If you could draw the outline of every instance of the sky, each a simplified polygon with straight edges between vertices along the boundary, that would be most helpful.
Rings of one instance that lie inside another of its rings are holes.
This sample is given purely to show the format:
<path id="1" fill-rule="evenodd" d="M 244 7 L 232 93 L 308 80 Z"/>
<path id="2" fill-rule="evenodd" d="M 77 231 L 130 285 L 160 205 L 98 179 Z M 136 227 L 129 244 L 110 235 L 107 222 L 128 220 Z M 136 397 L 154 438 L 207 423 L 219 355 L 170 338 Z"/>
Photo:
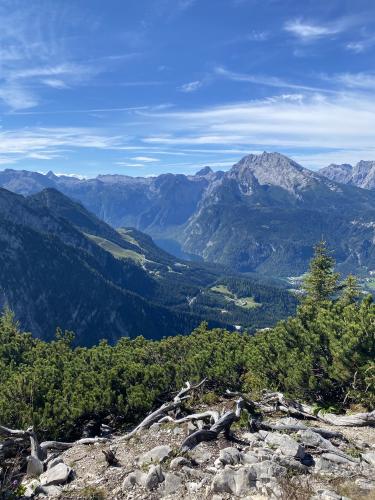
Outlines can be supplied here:
<path id="1" fill-rule="evenodd" d="M 317 169 L 332 163 L 355 163 L 362 159 L 375 161 L 375 0 L 98 0 L 0 0 L 0 167 L 92 177 L 102 173 L 147 176 L 168 172 L 191 174 L 204 166 L 225 170 L 246 154 L 267 151 L 280 151 L 308 168 Z"/>

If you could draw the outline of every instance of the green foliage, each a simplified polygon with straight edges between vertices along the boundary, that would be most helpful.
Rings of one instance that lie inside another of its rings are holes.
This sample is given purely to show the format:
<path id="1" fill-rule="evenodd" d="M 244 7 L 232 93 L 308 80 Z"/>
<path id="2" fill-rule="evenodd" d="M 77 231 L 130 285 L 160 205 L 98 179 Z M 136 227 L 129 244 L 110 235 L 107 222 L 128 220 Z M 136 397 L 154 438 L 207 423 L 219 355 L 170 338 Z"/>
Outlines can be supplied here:
<path id="1" fill-rule="evenodd" d="M 341 295 L 336 296 L 339 289 L 338 276 L 334 271 L 334 262 L 323 242 L 316 247 L 316 252 L 303 286 L 305 293 L 302 303 L 295 316 L 280 322 L 273 329 L 256 334 L 247 355 L 249 371 L 245 378 L 245 385 L 248 390 L 269 386 L 295 397 L 317 403 L 321 406 L 334 405 L 344 406 L 353 403 L 359 403 L 371 408 L 375 405 L 375 308 L 371 295 L 367 297 L 361 302 L 356 301 L 358 294 L 356 280 L 350 277 L 343 284 Z"/>
<path id="2" fill-rule="evenodd" d="M 338 289 L 338 284 L 339 274 L 334 272 L 335 261 L 328 250 L 324 241 L 320 241 L 315 247 L 314 252 L 314 256 L 310 262 L 309 271 L 304 280 L 302 290 L 304 293 L 304 300 L 315 305 L 318 305 L 325 301 L 329 300 L 334 296 Z"/>
<path id="3" fill-rule="evenodd" d="M 139 337 L 132 340 L 124 337 L 111 347 L 105 340 L 90 348 L 74 347 L 74 334 L 57 330 L 55 339 L 48 343 L 21 331 L 10 311 L 6 310 L 0 318 L 0 407 L 1 423 L 16 428 L 26 428 L 31 424 L 44 431 L 49 438 L 74 438 L 80 435 L 83 421 L 94 416 L 119 418 L 129 426 L 135 423 L 188 380 L 195 383 L 206 376 L 208 393 L 204 400 L 209 404 L 215 401 L 215 394 L 222 394 L 227 388 L 245 391 L 257 398 L 264 388 L 280 390 L 289 396 L 316 403 L 318 408 L 339 409 L 356 404 L 372 409 L 375 405 L 375 306 L 371 296 L 357 301 L 355 280 L 348 279 L 338 295 L 333 263 L 320 246 L 317 260 L 312 263 L 310 277 L 304 282 L 309 291 L 296 315 L 278 323 L 273 329 L 261 330 L 253 336 L 217 328 L 210 330 L 204 322 L 188 336 L 170 337 L 155 341 Z M 315 295 L 315 304 L 308 300 Z"/>
<path id="4" fill-rule="evenodd" d="M 246 370 L 244 355 L 246 343 L 250 342 L 251 337 L 219 329 L 209 330 L 204 323 L 189 336 L 170 337 L 157 342 L 139 337 L 133 340 L 122 338 L 114 347 L 103 341 L 93 348 L 72 347 L 72 334 L 59 332 L 55 340 L 48 343 L 21 332 L 13 321 L 10 313 L 6 311 L 0 320 L 0 411 L 2 423 L 17 428 L 26 428 L 32 423 L 39 429 L 44 429 L 49 437 L 74 437 L 81 432 L 80 425 L 84 419 L 96 415 L 105 415 L 121 416 L 128 425 L 138 421 L 161 399 L 182 386 L 186 380 L 197 381 L 207 375 L 211 389 L 222 392 L 228 387 L 240 388 L 240 379 Z"/>

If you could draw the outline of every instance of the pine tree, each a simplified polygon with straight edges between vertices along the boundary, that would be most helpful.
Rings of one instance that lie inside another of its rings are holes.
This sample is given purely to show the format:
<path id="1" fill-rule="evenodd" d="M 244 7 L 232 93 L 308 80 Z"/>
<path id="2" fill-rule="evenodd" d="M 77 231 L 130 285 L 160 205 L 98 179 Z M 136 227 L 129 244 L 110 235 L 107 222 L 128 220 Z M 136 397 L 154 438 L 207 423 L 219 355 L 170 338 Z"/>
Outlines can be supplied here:
<path id="1" fill-rule="evenodd" d="M 321 241 L 314 247 L 314 255 L 310 263 L 309 271 L 303 282 L 302 290 L 303 294 L 303 302 L 318 306 L 332 299 L 339 289 L 338 279 L 339 281 L 339 274 L 334 272 L 335 261 L 327 247 L 325 242 Z"/>
<path id="2" fill-rule="evenodd" d="M 340 298 L 339 303 L 344 306 L 355 303 L 360 296 L 360 290 L 358 280 L 355 276 L 350 274 L 341 285 L 342 290 Z"/>

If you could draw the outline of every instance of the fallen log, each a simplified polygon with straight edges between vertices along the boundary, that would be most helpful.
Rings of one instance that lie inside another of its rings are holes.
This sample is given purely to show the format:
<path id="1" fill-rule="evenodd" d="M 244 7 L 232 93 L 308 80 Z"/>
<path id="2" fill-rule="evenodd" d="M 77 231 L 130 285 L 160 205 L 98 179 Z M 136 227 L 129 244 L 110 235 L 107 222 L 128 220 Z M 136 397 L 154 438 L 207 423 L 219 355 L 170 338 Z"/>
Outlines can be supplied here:
<path id="1" fill-rule="evenodd" d="M 110 442 L 110 439 L 97 437 L 98 438 L 83 438 L 79 440 L 72 442 L 45 441 L 40 444 L 40 448 L 45 452 L 52 450 L 56 450 L 63 451 L 71 448 L 77 445 L 89 445 L 99 443 L 106 443 Z"/>
<path id="2" fill-rule="evenodd" d="M 236 401 L 236 407 L 234 411 L 229 411 L 220 416 L 216 421 L 209 429 L 201 429 L 193 433 L 184 440 L 181 446 L 181 452 L 183 453 L 191 450 L 196 447 L 200 443 L 206 441 L 211 441 L 216 439 L 222 431 L 227 438 L 230 438 L 231 428 L 233 423 L 239 420 L 242 410 L 245 409 L 251 413 L 253 409 L 253 403 L 241 398 Z"/>
<path id="3" fill-rule="evenodd" d="M 324 411 L 319 411 L 317 415 L 320 421 L 336 426 L 344 426 L 348 427 L 359 426 L 375 426 L 375 409 L 374 411 L 365 413 L 358 413 L 350 415 L 338 415 L 327 413 L 322 412 Z"/>
<path id="4" fill-rule="evenodd" d="M 167 402 L 162 405 L 156 410 L 150 414 L 137 426 L 130 432 L 120 438 L 120 441 L 126 441 L 142 430 L 150 427 L 154 423 L 159 422 L 166 417 L 168 413 L 180 407 L 184 400 L 190 398 L 190 392 L 196 390 L 200 387 L 205 383 L 206 379 L 204 379 L 196 385 L 192 386 L 190 382 L 186 382 L 184 387 L 179 391 L 172 401 Z"/>
<path id="5" fill-rule="evenodd" d="M 341 440 L 346 440 L 343 434 L 339 432 L 332 431 L 318 427 L 306 426 L 302 424 L 295 425 L 289 424 L 276 424 L 266 423 L 258 421 L 256 424 L 258 429 L 262 430 L 277 431 L 284 431 L 297 432 L 303 430 L 310 430 L 319 434 L 325 438 L 329 439 L 334 438 L 343 439 Z"/>
<path id="6" fill-rule="evenodd" d="M 270 403 L 274 403 L 274 411 L 278 410 L 297 417 L 316 420 L 335 426 L 346 426 L 350 427 L 355 426 L 375 426 L 375 411 L 363 413 L 358 413 L 350 415 L 338 415 L 324 412 L 323 410 L 315 413 L 312 406 L 298 402 L 294 400 L 286 398 L 282 393 L 278 392 L 269 393 L 265 391 L 261 402 L 255 405 L 261 409 L 266 405 L 267 412 L 269 412 L 269 406 L 267 407 Z"/>

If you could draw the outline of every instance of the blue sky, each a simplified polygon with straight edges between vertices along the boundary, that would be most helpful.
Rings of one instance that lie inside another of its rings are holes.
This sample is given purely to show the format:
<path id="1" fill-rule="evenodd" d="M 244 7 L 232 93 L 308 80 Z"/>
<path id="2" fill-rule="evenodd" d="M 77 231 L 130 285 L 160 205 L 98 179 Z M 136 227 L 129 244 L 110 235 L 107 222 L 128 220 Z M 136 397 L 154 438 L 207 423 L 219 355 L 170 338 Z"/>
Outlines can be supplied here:
<path id="1" fill-rule="evenodd" d="M 249 152 L 278 151 L 287 154 L 307 167 L 315 169 L 333 162 L 353 163 L 362 159 L 375 159 L 375 4 L 373 0 L 99 0 L 0 0 L 0 167 L 94 176 L 100 173 L 116 173 L 145 176 L 168 171 L 191 173 L 205 165 L 225 169 Z"/>

